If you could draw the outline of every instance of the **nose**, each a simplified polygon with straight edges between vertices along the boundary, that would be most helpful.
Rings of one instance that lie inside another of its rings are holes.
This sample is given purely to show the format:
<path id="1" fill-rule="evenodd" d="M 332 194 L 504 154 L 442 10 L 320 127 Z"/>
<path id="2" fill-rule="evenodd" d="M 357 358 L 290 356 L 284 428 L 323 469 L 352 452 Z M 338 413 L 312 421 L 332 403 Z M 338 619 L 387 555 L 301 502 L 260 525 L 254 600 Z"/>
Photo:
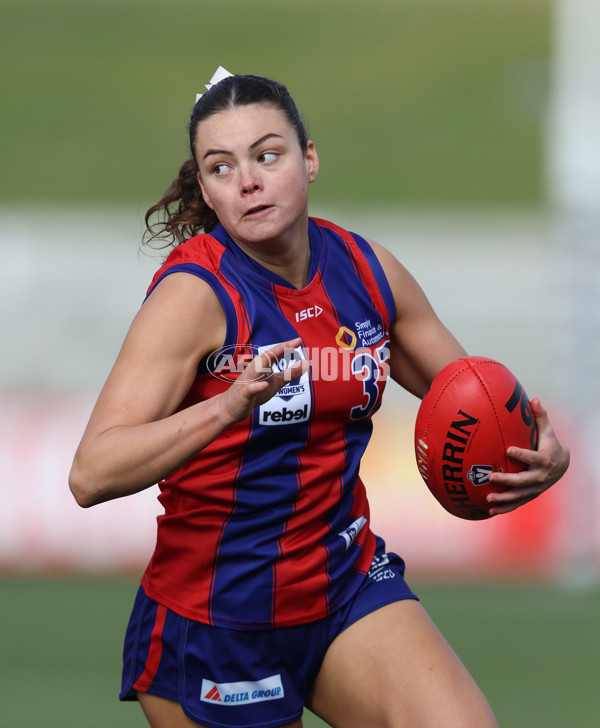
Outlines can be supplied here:
<path id="1" fill-rule="evenodd" d="M 247 196 L 261 189 L 262 185 L 260 178 L 255 169 L 249 167 L 241 170 L 240 189 L 242 196 Z"/>
<path id="2" fill-rule="evenodd" d="M 242 195 L 246 196 L 247 195 L 258 190 L 259 189 L 259 185 L 255 182 L 254 183 L 250 183 L 242 185 Z"/>

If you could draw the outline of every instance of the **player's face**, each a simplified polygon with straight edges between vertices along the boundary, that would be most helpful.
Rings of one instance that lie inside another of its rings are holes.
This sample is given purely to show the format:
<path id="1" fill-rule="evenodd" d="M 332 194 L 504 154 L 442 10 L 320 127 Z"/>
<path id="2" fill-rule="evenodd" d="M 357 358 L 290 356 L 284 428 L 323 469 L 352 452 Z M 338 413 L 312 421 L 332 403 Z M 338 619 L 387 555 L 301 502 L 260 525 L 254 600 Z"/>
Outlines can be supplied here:
<path id="1" fill-rule="evenodd" d="M 270 104 L 252 104 L 217 113 L 201 121 L 198 126 L 195 149 L 199 170 L 198 178 L 205 201 L 215 212 L 223 226 L 237 243 L 252 248 L 264 248 L 264 243 L 290 244 L 307 239 L 308 187 L 318 173 L 318 159 L 313 143 L 309 142 L 306 151 L 302 150 L 295 131 L 281 110 Z"/>

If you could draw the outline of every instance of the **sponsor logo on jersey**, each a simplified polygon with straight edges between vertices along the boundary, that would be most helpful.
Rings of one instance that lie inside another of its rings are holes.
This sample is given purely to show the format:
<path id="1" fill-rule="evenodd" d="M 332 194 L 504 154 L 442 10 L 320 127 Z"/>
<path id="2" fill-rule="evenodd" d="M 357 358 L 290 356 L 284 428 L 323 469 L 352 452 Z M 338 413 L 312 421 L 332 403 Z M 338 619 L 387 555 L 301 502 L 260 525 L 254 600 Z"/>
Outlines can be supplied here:
<path id="1" fill-rule="evenodd" d="M 470 481 L 476 486 L 480 486 L 488 483 L 490 474 L 493 472 L 493 466 L 489 465 L 472 465 L 470 470 L 466 474 L 469 481 Z"/>
<path id="2" fill-rule="evenodd" d="M 338 347 L 351 351 L 355 349 L 357 340 L 356 334 L 350 329 L 344 326 L 341 326 L 338 331 L 335 338 Z"/>
<path id="3" fill-rule="evenodd" d="M 215 683 L 206 679 L 202 679 L 201 692 L 201 701 L 226 706 L 255 703 L 279 699 L 285 696 L 280 674 L 257 681 L 246 681 L 223 683 Z"/>
<path id="4" fill-rule="evenodd" d="M 381 323 L 373 324 L 370 318 L 364 320 L 355 322 L 355 327 L 357 335 L 360 341 L 360 346 L 365 347 L 372 346 L 379 343 L 384 336 L 388 336 Z"/>
<path id="5" fill-rule="evenodd" d="M 298 312 L 296 312 L 295 317 L 296 322 L 299 322 L 318 317 L 323 311 L 321 307 L 317 305 L 313 307 L 309 307 L 302 310 Z"/>
<path id="6" fill-rule="evenodd" d="M 202 700 L 208 702 L 222 702 L 222 698 L 216 685 L 217 684 L 213 684 L 205 695 L 203 695 Z M 203 680 L 203 684 L 202 687 L 204 692 L 204 683 L 209 681 Z"/>
<path id="7" fill-rule="evenodd" d="M 284 385 L 270 400 L 259 406 L 259 424 L 267 426 L 271 426 L 295 424 L 308 421 L 311 415 L 312 407 L 312 401 L 309 382 L 309 372 L 307 371 L 300 377 Z M 300 346 L 294 350 L 287 353 L 280 361 L 273 364 L 273 371 L 283 371 L 300 360 L 306 359 L 304 348 Z M 259 348 L 259 353 L 272 348 L 273 344 Z"/>
<path id="8" fill-rule="evenodd" d="M 351 524 L 343 531 L 337 534 L 345 540 L 346 544 L 346 550 L 348 550 L 353 543 L 364 526 L 367 522 L 367 519 L 362 515 Z"/>

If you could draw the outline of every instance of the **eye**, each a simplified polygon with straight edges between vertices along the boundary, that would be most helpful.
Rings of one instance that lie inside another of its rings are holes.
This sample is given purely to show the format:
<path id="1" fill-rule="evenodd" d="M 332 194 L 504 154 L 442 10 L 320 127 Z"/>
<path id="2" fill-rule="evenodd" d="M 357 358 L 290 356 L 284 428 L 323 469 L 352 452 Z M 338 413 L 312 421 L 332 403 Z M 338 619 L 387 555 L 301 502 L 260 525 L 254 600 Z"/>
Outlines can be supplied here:
<path id="1" fill-rule="evenodd" d="M 279 154 L 275 152 L 263 152 L 259 157 L 259 161 L 260 161 L 267 164 L 275 161 L 279 156 Z"/>
<path id="2" fill-rule="evenodd" d="M 213 173 L 218 176 L 222 176 L 228 172 L 230 168 L 227 164 L 221 163 L 214 165 L 212 169 Z"/>

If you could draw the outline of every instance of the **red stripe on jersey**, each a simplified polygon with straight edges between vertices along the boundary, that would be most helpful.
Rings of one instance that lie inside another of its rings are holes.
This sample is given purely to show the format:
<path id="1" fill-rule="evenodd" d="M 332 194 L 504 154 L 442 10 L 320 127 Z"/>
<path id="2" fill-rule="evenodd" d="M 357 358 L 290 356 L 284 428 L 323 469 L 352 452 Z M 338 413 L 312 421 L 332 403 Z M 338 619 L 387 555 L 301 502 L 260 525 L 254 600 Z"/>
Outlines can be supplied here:
<path id="1" fill-rule="evenodd" d="M 326 513 L 335 508 L 345 489 L 343 474 L 346 468 L 346 442 L 342 424 L 339 432 L 333 436 L 331 418 L 320 411 L 330 406 L 332 398 L 344 400 L 348 396 L 347 383 L 341 386 L 337 381 L 328 382 L 329 402 L 314 396 L 315 383 L 311 377 L 310 383 L 314 410 L 308 428 L 307 443 L 321 443 L 317 451 L 313 448 L 299 448 L 297 477 L 298 483 L 297 497 L 278 544 L 281 558 L 277 566 L 277 584 L 274 616 L 294 614 L 296 619 L 301 620 L 304 606 L 294 600 L 293 593 L 298 573 L 308 574 L 315 585 L 314 591 L 322 602 L 313 606 L 316 611 L 330 612 L 329 587 L 331 582 L 329 558 L 329 551 L 324 542 L 332 527 L 325 519 L 315 523 L 315 513 Z M 298 322 L 295 317 L 297 306 L 293 296 L 284 291 L 273 289 L 277 306 L 297 330 L 310 354 L 319 356 L 324 342 L 334 350 L 339 350 L 335 339 L 340 323 L 336 307 L 319 274 L 319 286 L 314 289 L 309 303 L 324 309 L 318 317 Z M 352 516 L 368 516 L 368 504 L 360 497 L 354 505 Z M 339 472 L 338 487 L 333 488 L 327 473 Z M 311 487 L 304 487 L 299 473 L 306 473 L 311 482 Z M 369 529 L 365 528 L 354 543 L 361 544 Z M 362 392 L 362 384 L 357 381 L 354 385 L 359 398 Z"/>
<path id="2" fill-rule="evenodd" d="M 144 691 L 150 686 L 154 679 L 158 670 L 162 654 L 163 645 L 162 640 L 162 633 L 166 619 L 167 611 L 166 607 L 158 604 L 156 613 L 154 626 L 151 634 L 149 650 L 145 665 L 144 670 L 133 686 L 134 689 Z"/>

